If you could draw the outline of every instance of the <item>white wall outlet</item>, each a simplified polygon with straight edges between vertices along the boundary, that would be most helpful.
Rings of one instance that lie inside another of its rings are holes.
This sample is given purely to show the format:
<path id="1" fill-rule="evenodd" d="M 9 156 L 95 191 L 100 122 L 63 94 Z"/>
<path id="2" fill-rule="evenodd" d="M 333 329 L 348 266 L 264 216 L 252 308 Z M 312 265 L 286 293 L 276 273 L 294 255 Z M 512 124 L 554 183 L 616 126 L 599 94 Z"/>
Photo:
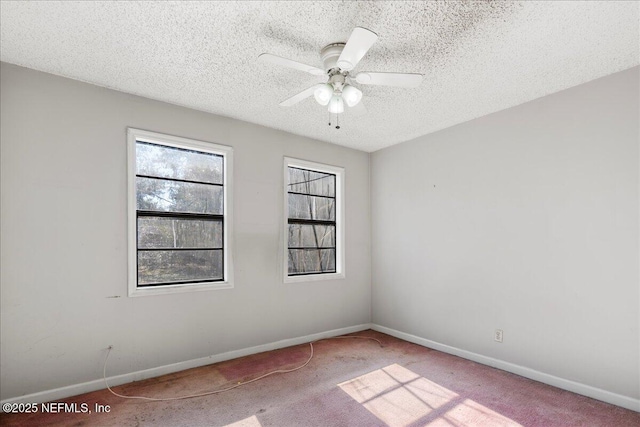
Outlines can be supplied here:
<path id="1" fill-rule="evenodd" d="M 499 329 L 496 329 L 494 335 L 494 340 L 497 342 L 503 342 L 503 331 Z"/>

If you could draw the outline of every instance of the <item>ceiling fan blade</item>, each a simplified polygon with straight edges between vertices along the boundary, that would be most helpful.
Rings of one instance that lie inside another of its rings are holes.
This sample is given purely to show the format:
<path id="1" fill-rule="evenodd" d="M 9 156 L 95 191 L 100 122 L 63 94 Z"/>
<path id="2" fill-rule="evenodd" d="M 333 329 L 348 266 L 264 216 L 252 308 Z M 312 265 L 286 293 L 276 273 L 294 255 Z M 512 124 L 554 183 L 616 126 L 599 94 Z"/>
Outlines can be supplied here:
<path id="1" fill-rule="evenodd" d="M 315 75 L 324 75 L 325 71 L 319 68 L 312 66 L 288 59 L 275 55 L 267 53 L 263 53 L 257 58 L 263 61 L 282 66 L 295 69 Z"/>
<path id="2" fill-rule="evenodd" d="M 323 86 L 323 84 L 316 84 L 289 98 L 279 104 L 280 106 L 287 107 L 291 106 L 313 95 L 317 88 Z"/>
<path id="3" fill-rule="evenodd" d="M 361 72 L 356 75 L 356 81 L 361 84 L 376 85 L 412 88 L 420 85 L 424 75 L 412 73 L 398 73 L 376 72 Z"/>
<path id="4" fill-rule="evenodd" d="M 337 62 L 338 67 L 345 71 L 349 71 L 355 68 L 358 63 L 372 46 L 378 38 L 377 34 L 367 29 L 360 27 L 356 27 L 353 31 L 342 52 Z"/>

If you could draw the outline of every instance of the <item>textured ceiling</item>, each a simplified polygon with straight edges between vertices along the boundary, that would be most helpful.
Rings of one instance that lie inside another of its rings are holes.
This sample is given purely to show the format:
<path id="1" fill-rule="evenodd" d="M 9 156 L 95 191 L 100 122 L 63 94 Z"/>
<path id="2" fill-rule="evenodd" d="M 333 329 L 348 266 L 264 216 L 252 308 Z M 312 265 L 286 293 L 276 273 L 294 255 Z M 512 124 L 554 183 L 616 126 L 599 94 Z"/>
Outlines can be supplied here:
<path id="1" fill-rule="evenodd" d="M 508 2 L 504 1 L 354 2 L 97 2 L 49 2 L 3 1 L 0 6 L 0 60 L 114 89 L 238 119 L 366 151 L 373 151 L 635 66 L 639 64 L 639 2 L 579 1 Z M 355 70 L 424 73 L 424 81 L 416 90 L 359 85 L 368 114 L 346 113 L 340 116 L 341 130 L 328 126 L 329 113 L 311 97 L 290 108 L 278 106 L 279 102 L 323 79 L 256 60 L 260 53 L 266 52 L 321 67 L 320 49 L 330 43 L 346 41 L 355 26 L 367 27 L 380 37 Z"/>

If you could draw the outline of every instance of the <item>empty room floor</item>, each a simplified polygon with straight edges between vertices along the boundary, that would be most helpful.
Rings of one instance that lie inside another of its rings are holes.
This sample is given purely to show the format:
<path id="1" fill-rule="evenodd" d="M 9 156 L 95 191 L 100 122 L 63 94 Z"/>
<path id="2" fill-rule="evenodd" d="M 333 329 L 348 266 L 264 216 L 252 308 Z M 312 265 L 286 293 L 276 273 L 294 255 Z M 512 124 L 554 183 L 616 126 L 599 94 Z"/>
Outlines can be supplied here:
<path id="1" fill-rule="evenodd" d="M 60 400 L 76 408 L 79 413 L 0 414 L 0 424 L 4 426 L 231 426 L 236 427 L 299 426 L 613 426 L 640 426 L 640 413 L 628 410 L 457 357 L 417 345 L 377 332 L 369 330 L 349 335 L 374 339 L 350 338 L 321 340 L 313 344 L 314 356 L 307 365 L 290 373 L 278 373 L 220 394 L 170 401 L 148 401 L 118 398 L 106 389 Z M 277 369 L 292 369 L 302 365 L 309 359 L 311 348 L 308 343 L 283 349 L 267 352 L 115 387 L 114 391 L 122 395 L 168 398 L 204 393 L 233 386 Z M 96 413 L 97 408 L 108 408 L 109 412 Z M 91 412 L 81 413 L 87 407 Z"/>

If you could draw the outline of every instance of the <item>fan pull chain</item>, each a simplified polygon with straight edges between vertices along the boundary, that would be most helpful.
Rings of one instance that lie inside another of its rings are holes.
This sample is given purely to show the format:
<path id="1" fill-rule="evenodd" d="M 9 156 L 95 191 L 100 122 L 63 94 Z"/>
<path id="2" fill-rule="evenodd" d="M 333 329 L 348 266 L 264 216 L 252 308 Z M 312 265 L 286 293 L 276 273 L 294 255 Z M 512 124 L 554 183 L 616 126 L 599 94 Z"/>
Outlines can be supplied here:
<path id="1" fill-rule="evenodd" d="M 339 114 L 336 113 L 336 124 L 335 128 L 338 129 L 340 129 L 339 120 Z M 331 118 L 331 112 L 330 115 L 328 125 L 330 126 L 332 125 Z"/>

